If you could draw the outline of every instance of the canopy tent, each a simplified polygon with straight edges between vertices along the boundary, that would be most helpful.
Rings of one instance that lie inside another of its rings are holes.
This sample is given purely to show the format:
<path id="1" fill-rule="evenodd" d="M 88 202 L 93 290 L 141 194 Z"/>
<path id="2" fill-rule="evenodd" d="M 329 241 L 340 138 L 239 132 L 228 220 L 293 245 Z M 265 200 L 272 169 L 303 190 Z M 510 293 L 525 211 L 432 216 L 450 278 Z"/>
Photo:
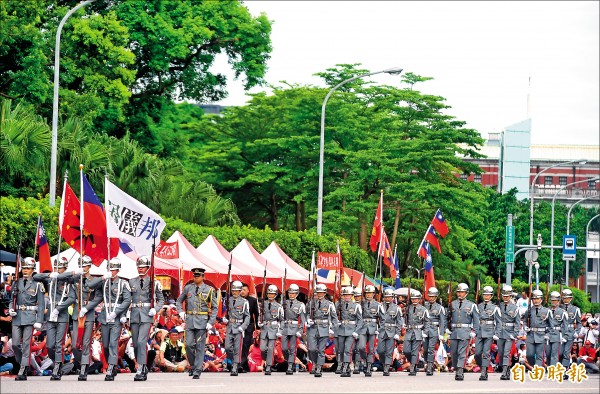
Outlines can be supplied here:
<path id="1" fill-rule="evenodd" d="M 248 283 L 250 282 L 250 273 L 252 273 L 252 267 L 236 257 L 232 257 L 231 253 L 225 249 L 213 235 L 209 235 L 196 249 L 199 253 L 217 264 L 219 272 L 227 274 L 231 260 L 231 276 L 232 280 L 237 280 Z M 257 273 L 253 273 L 254 276 L 258 275 Z"/>
<path id="2" fill-rule="evenodd" d="M 308 271 L 300 266 L 285 254 L 277 244 L 273 241 L 260 255 L 286 272 L 286 278 L 292 280 L 296 279 L 299 280 L 308 280 Z"/>
<path id="3" fill-rule="evenodd" d="M 4 263 L 8 263 L 5 265 L 15 266 L 16 258 L 16 254 L 4 250 L 0 250 L 0 262 Z"/>
<path id="4" fill-rule="evenodd" d="M 343 269 L 344 271 L 342 277 L 342 286 L 349 286 L 351 283 L 353 287 L 358 285 L 362 276 L 362 273 L 350 268 L 344 267 Z M 319 282 L 330 281 L 335 281 L 335 275 L 336 271 L 334 270 L 318 269 L 317 272 Z M 365 285 L 375 285 L 374 281 L 365 274 Z"/>

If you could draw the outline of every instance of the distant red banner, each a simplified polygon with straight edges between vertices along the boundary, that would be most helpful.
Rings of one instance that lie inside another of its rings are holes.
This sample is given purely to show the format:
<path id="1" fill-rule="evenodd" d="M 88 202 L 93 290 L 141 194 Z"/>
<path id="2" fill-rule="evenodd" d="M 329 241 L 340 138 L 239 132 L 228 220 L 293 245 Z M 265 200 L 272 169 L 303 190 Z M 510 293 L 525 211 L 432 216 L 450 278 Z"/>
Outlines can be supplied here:
<path id="1" fill-rule="evenodd" d="M 160 241 L 155 250 L 155 256 L 160 258 L 167 259 L 178 259 L 179 255 L 178 242 L 176 241 L 171 243 L 163 242 L 165 241 Z"/>
<path id="2" fill-rule="evenodd" d="M 336 253 L 329 253 L 317 252 L 317 268 L 320 269 L 333 270 L 337 270 L 340 266 L 340 255 Z"/>

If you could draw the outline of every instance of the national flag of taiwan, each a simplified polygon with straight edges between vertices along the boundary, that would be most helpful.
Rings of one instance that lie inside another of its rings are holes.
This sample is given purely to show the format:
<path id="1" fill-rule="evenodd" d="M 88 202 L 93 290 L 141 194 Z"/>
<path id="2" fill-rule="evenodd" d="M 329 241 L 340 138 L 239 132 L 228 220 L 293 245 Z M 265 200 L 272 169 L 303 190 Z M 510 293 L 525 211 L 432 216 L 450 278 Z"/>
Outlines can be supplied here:
<path id="1" fill-rule="evenodd" d="M 435 230 L 432 225 L 430 225 L 427 231 L 425 236 L 425 240 L 435 247 L 438 252 L 441 253 L 441 250 L 438 238 L 436 233 Z"/>
<path id="2" fill-rule="evenodd" d="M 431 224 L 435 229 L 438 234 L 443 238 L 448 234 L 449 230 L 449 229 L 446 222 L 440 209 L 438 209 L 431 223 Z"/>
<path id="3" fill-rule="evenodd" d="M 383 263 L 389 268 L 390 272 L 390 277 L 396 279 L 397 273 L 394 262 L 393 258 L 393 254 L 387 235 L 383 229 L 382 240 L 380 245 L 379 254 L 383 259 Z"/>
<path id="4" fill-rule="evenodd" d="M 427 243 L 424 238 L 421 243 L 417 254 L 422 258 L 425 259 L 427 258 L 427 250 L 428 250 L 426 246 L 427 244 Z"/>
<path id="5" fill-rule="evenodd" d="M 427 254 L 425 259 L 424 270 L 424 288 L 425 300 L 429 300 L 427 293 L 430 287 L 435 287 L 434 271 L 433 266 L 431 252 L 429 242 L 426 245 Z"/>
<path id="6" fill-rule="evenodd" d="M 369 244 L 372 251 L 375 252 L 377 249 L 377 243 L 380 242 L 381 237 L 381 233 L 383 226 L 382 220 L 383 212 L 383 191 L 381 194 L 374 221 L 371 235 Z"/>
<path id="7" fill-rule="evenodd" d="M 398 260 L 397 251 L 395 251 L 394 256 L 394 268 L 396 272 L 395 281 L 395 288 L 398 289 L 402 287 L 400 276 L 399 262 Z"/>
<path id="8" fill-rule="evenodd" d="M 53 270 L 51 260 L 49 247 L 44 227 L 43 226 L 41 216 L 38 216 L 38 222 L 35 243 L 39 248 L 39 268 L 40 272 L 50 272 Z"/>

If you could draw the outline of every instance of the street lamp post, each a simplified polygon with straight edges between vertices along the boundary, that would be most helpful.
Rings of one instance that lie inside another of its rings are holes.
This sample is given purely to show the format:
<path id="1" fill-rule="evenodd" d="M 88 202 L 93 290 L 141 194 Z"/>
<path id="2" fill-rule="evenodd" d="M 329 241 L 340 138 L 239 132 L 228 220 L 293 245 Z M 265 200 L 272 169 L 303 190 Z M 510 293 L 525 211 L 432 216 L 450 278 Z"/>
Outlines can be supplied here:
<path id="1" fill-rule="evenodd" d="M 534 218 L 533 220 L 534 202 L 534 186 L 537 179 L 541 174 L 551 169 L 561 166 L 577 162 L 579 164 L 585 164 L 585 160 L 581 159 L 576 159 L 578 160 L 573 160 L 556 164 L 545 169 L 536 174 L 531 184 L 530 189 L 530 240 L 529 244 L 533 246 L 533 224 Z"/>
<path id="2" fill-rule="evenodd" d="M 594 198 L 600 198 L 599 196 L 593 195 L 581 199 L 575 202 L 569 209 L 567 217 L 567 235 L 571 234 L 570 233 L 570 224 L 571 212 L 576 205 L 586 200 Z"/>
<path id="3" fill-rule="evenodd" d="M 596 302 L 600 302 L 600 260 L 599 263 L 597 267 L 596 268 Z M 600 213 L 590 219 L 587 224 L 586 227 L 586 247 L 587 245 L 587 241 L 589 238 L 589 229 L 591 222 L 599 217 L 600 217 Z M 587 264 L 587 260 L 586 258 L 585 269 L 585 276 L 584 280 L 585 280 L 584 290 L 587 294 L 587 289 L 588 285 L 587 282 L 588 276 L 587 278 L 588 269 Z"/>
<path id="4" fill-rule="evenodd" d="M 85 0 L 67 12 L 59 24 L 56 35 L 55 54 L 54 77 L 54 92 L 53 103 L 52 126 L 51 164 L 51 169 L 49 190 L 49 206 L 52 207 L 55 205 L 56 189 L 57 151 L 57 138 L 58 116 L 59 79 L 60 55 L 60 39 L 62 30 L 68 18 L 79 9 L 91 3 L 96 0 Z"/>
<path id="5" fill-rule="evenodd" d="M 589 179 L 585 179 L 567 184 L 563 186 L 558 190 L 556 192 L 553 196 L 552 200 L 551 219 L 551 236 L 550 243 L 551 241 L 550 258 L 550 284 L 553 280 L 553 257 L 554 247 L 553 249 L 554 243 L 554 224 L 555 202 L 556 198 L 559 193 L 566 188 L 573 185 L 585 182 L 592 180 L 599 180 L 600 177 Z M 565 285 L 568 286 L 568 276 L 569 278 L 568 269 L 569 265 L 567 260 L 566 267 L 566 278 Z"/>
<path id="6" fill-rule="evenodd" d="M 417 268 L 412 266 L 408 266 L 409 269 L 414 269 L 416 270 L 418 275 L 418 279 L 420 279 L 420 274 L 423 269 L 424 271 L 424 268 L 420 269 Z"/>
<path id="7" fill-rule="evenodd" d="M 331 89 L 325 97 L 322 107 L 321 126 L 320 143 L 319 166 L 318 200 L 317 227 L 317 234 L 321 236 L 322 232 L 323 197 L 323 182 L 324 160 L 324 148 L 325 126 L 325 113 L 326 105 L 330 96 L 340 87 L 347 83 L 357 79 L 382 73 L 386 73 L 394 75 L 399 74 L 404 70 L 401 68 L 397 67 L 356 76 L 343 81 Z"/>

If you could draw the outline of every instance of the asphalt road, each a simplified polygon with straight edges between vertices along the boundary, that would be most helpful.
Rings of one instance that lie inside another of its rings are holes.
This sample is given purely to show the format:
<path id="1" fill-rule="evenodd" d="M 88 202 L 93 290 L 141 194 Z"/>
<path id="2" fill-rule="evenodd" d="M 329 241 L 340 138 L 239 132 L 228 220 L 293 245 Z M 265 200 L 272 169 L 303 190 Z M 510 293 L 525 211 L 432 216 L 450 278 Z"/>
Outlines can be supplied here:
<path id="1" fill-rule="evenodd" d="M 237 377 L 232 377 L 225 373 L 202 373 L 200 380 L 193 380 L 185 374 L 167 373 L 151 373 L 146 382 L 133 382 L 133 374 L 119 374 L 113 382 L 104 382 L 104 375 L 90 375 L 87 382 L 78 382 L 76 375 L 65 376 L 61 381 L 50 381 L 48 377 L 29 377 L 27 381 L 17 382 L 12 378 L 0 377 L 0 393 L 124 393 L 260 393 L 359 393 L 363 392 L 380 393 L 540 393 L 546 394 L 575 393 L 600 393 L 600 375 L 590 375 L 588 380 L 581 383 L 544 381 L 540 382 L 525 381 L 525 383 L 500 381 L 499 374 L 490 374 L 490 380 L 486 382 L 478 382 L 478 374 L 465 374 L 465 380 L 461 382 L 455 381 L 453 374 L 443 373 L 428 377 L 421 373 L 415 377 L 410 377 L 405 373 L 394 373 L 389 377 L 384 377 L 375 371 L 371 378 L 367 378 L 362 375 L 354 375 L 350 378 L 343 378 L 333 373 L 325 373 L 321 379 L 303 372 L 289 377 L 282 373 L 275 373 L 270 376 L 265 376 L 260 373 L 241 374 Z"/>

